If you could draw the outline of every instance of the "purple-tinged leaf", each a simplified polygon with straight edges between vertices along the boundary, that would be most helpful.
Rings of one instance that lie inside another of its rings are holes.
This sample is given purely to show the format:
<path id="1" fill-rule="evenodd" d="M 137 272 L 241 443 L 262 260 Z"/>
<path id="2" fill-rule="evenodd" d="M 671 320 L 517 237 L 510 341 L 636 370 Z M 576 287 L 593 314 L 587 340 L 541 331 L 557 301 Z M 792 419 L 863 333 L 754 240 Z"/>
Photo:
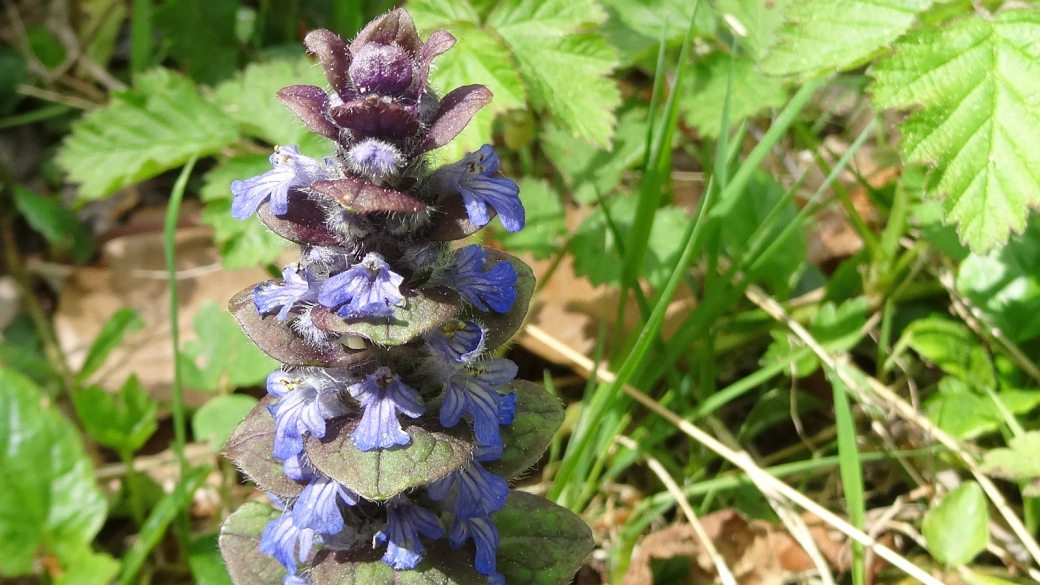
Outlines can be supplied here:
<path id="1" fill-rule="evenodd" d="M 489 471 L 510 480 L 519 475 L 537 462 L 545 451 L 556 431 L 564 421 L 564 412 L 562 402 L 539 385 L 523 380 L 514 380 L 502 388 L 498 388 L 499 392 L 514 391 L 516 398 L 516 408 L 512 425 L 502 425 L 499 430 L 504 447 L 501 459 L 484 463 L 484 467 Z"/>
<path id="2" fill-rule="evenodd" d="M 395 308 L 393 316 L 387 319 L 347 321 L 328 308 L 322 307 L 315 308 L 312 313 L 313 322 L 319 329 L 329 332 L 362 337 L 379 345 L 388 346 L 402 345 L 425 333 L 453 316 L 457 310 L 457 302 L 451 292 L 432 289 L 406 295 L 404 307 Z"/>
<path id="3" fill-rule="evenodd" d="M 524 492 L 513 491 L 508 496 L 505 508 L 491 517 L 500 532 L 500 542 L 497 557 L 497 570 L 505 576 L 505 582 L 511 585 L 552 585 L 569 582 L 594 547 L 591 531 L 581 518 L 568 510 L 542 497 Z"/>
<path id="4" fill-rule="evenodd" d="M 350 85 L 348 71 L 352 59 L 351 54 L 346 45 L 338 35 L 326 29 L 316 29 L 308 33 L 304 40 L 304 44 L 309 51 L 318 56 L 323 66 L 326 77 L 334 90 L 345 101 L 350 99 Z"/>
<path id="5" fill-rule="evenodd" d="M 382 549 L 364 545 L 349 550 L 323 551 L 316 554 L 313 571 L 310 576 L 312 585 L 487 585 L 489 578 L 474 571 L 472 556 L 451 548 L 446 539 L 434 540 L 423 539 L 428 553 L 415 569 L 402 571 L 394 570 L 381 560 Z"/>
<path id="6" fill-rule="evenodd" d="M 379 96 L 370 96 L 345 103 L 331 108 L 330 115 L 339 126 L 357 131 L 367 136 L 394 139 L 402 139 L 414 135 L 420 129 L 420 120 L 412 111 L 399 103 L 383 101 Z"/>
<path id="7" fill-rule="evenodd" d="M 333 140 L 338 138 L 339 130 L 330 121 L 327 116 L 328 106 L 328 94 L 319 87 L 307 85 L 294 85 L 279 90 L 276 95 L 279 100 L 302 121 L 312 132 Z"/>
<path id="8" fill-rule="evenodd" d="M 355 52 L 363 45 L 367 43 L 377 43 L 387 45 L 397 45 L 409 52 L 414 57 L 418 57 L 422 44 L 413 20 L 408 12 L 399 8 L 393 10 L 384 16 L 372 21 L 361 30 L 350 45 L 350 51 Z"/>
<path id="9" fill-rule="evenodd" d="M 232 514 L 222 525 L 219 540 L 219 547 L 233 582 L 254 585 L 282 585 L 282 580 L 286 575 L 286 570 L 278 561 L 259 550 L 259 542 L 267 523 L 281 516 L 282 512 L 268 505 L 255 502 L 247 502 Z"/>
<path id="10" fill-rule="evenodd" d="M 272 455 L 275 432 L 275 420 L 267 408 L 275 401 L 269 394 L 238 424 L 227 441 L 224 453 L 229 458 L 262 489 L 283 498 L 298 497 L 305 486 L 285 476 L 282 462 Z"/>
<path id="11" fill-rule="evenodd" d="M 478 226 L 470 220 L 463 200 L 460 194 L 456 192 L 446 194 L 440 197 L 437 202 L 432 208 L 431 223 L 431 231 L 426 235 L 431 241 L 451 241 L 460 240 L 476 233 L 485 226 Z M 493 209 L 488 208 L 490 218 L 494 218 L 496 214 Z"/>
<path id="12" fill-rule="evenodd" d="M 406 213 L 416 213 L 427 209 L 425 204 L 401 192 L 385 189 L 357 179 L 345 178 L 332 180 L 318 181 L 311 185 L 311 189 L 315 192 L 329 197 L 335 200 L 348 211 L 354 213 L 368 213 L 378 211 L 386 211 Z"/>
<path id="13" fill-rule="evenodd" d="M 252 298 L 253 287 L 249 287 L 236 295 L 229 303 L 228 309 L 237 320 L 248 337 L 265 353 L 284 364 L 294 366 L 341 367 L 359 364 L 373 357 L 369 349 L 359 350 L 348 349 L 338 342 L 323 346 L 315 346 L 292 332 L 289 321 L 281 323 L 274 314 L 263 316 L 259 315 Z"/>
<path id="14" fill-rule="evenodd" d="M 516 297 L 509 311 L 504 313 L 488 312 L 483 312 L 476 309 L 466 309 L 458 318 L 466 320 L 474 320 L 482 324 L 486 330 L 486 348 L 492 349 L 506 343 L 521 327 L 527 314 L 530 301 L 534 292 L 535 280 L 532 270 L 526 263 L 506 253 L 484 247 L 487 257 L 485 266 L 490 267 L 501 261 L 506 261 L 513 265 L 517 273 Z"/>
<path id="15" fill-rule="evenodd" d="M 340 243 L 336 236 L 327 226 L 325 221 L 326 212 L 317 201 L 298 191 L 291 191 L 289 195 L 288 213 L 278 217 L 271 212 L 268 203 L 263 203 L 258 211 L 258 217 L 270 230 L 279 236 L 298 244 L 324 246 L 336 246 Z"/>
<path id="16" fill-rule="evenodd" d="M 446 30 L 438 30 L 431 33 L 422 47 L 419 58 L 420 64 L 420 72 L 418 93 L 422 93 L 429 76 L 430 69 L 433 59 L 443 54 L 453 47 L 456 43 L 456 38 Z"/>
<path id="17" fill-rule="evenodd" d="M 305 451 L 311 463 L 324 474 L 347 486 L 362 497 L 372 500 L 384 500 L 412 488 L 425 485 L 443 477 L 461 467 L 471 458 L 472 446 L 469 442 L 443 432 L 430 431 L 416 423 L 404 428 L 412 436 L 409 445 L 363 452 L 352 443 L 351 436 L 360 419 L 360 413 L 329 422 L 325 438 L 321 439 L 309 438 L 306 442 Z"/>
<path id="18" fill-rule="evenodd" d="M 446 145 L 462 131 L 479 109 L 490 103 L 493 97 L 491 92 L 485 86 L 477 84 L 459 87 L 444 96 L 433 118 L 426 137 L 419 151 L 424 152 Z"/>

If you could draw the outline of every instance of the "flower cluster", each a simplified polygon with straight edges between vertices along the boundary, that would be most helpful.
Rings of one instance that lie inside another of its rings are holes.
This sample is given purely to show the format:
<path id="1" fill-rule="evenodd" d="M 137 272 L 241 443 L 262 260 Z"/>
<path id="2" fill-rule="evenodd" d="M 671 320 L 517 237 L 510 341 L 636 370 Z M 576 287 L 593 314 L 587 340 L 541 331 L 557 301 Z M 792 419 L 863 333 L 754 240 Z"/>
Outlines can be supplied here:
<path id="1" fill-rule="evenodd" d="M 295 146 L 276 147 L 268 173 L 232 184 L 234 217 L 244 219 L 256 214 L 273 232 L 302 246 L 300 260 L 284 268 L 281 279 L 263 282 L 233 299 L 231 309 L 255 344 L 284 364 L 267 378 L 268 397 L 236 431 L 227 450 L 242 469 L 270 493 L 278 506 L 259 537 L 258 549 L 285 568 L 284 583 L 316 582 L 329 557 L 343 563 L 382 550 L 381 561 L 395 570 L 417 569 L 430 543 L 444 537 L 457 550 L 473 542 L 471 567 L 493 584 L 506 582 L 495 563 L 501 535 L 492 517 L 507 505 L 508 480 L 490 470 L 508 446 L 503 433 L 517 416 L 516 364 L 491 354 L 516 330 L 526 313 L 530 290 L 529 269 L 514 257 L 477 245 L 454 247 L 449 242 L 470 236 L 498 215 L 507 231 L 521 230 L 525 219 L 517 184 L 499 174 L 499 157 L 487 144 L 455 163 L 431 169 L 426 153 L 452 140 L 492 95 L 481 85 L 464 86 L 439 97 L 427 84 L 432 61 L 456 42 L 450 33 L 438 30 L 422 42 L 408 13 L 397 9 L 366 26 L 349 45 L 326 29 L 308 33 L 304 45 L 320 60 L 331 89 L 292 85 L 276 95 L 310 130 L 334 142 L 335 154 L 322 160 L 307 157 Z"/>

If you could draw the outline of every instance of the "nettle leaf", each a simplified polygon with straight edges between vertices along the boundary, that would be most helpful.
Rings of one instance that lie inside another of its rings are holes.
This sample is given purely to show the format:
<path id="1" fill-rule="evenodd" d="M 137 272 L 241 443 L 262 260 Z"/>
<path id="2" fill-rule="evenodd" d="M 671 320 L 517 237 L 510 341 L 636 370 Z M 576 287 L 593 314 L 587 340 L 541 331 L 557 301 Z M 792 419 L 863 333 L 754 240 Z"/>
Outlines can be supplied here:
<path id="1" fill-rule="evenodd" d="M 325 307 L 317 306 L 312 312 L 312 319 L 316 327 L 325 331 L 348 335 L 359 336 L 379 345 L 390 346 L 403 345 L 452 317 L 458 311 L 458 300 L 449 290 L 426 289 L 405 296 L 405 306 L 395 308 L 393 316 L 385 319 L 361 320 L 346 320 Z"/>
<path id="2" fill-rule="evenodd" d="M 938 561 L 948 566 L 958 566 L 968 562 L 985 549 L 989 539 L 987 501 L 980 486 L 972 480 L 961 485 L 944 496 L 937 506 L 927 512 L 922 523 L 922 534 L 925 538 L 928 551 Z"/>
<path id="3" fill-rule="evenodd" d="M 1011 238 L 1006 246 L 985 255 L 971 254 L 961 262 L 957 275 L 956 288 L 984 313 L 990 324 L 998 328 L 1014 342 L 1025 342 L 1040 335 L 1040 227 L 1032 222 L 1021 236 Z"/>
<path id="4" fill-rule="evenodd" d="M 260 63 L 253 62 L 234 78 L 220 85 L 207 97 L 230 117 L 237 121 L 244 133 L 263 140 L 271 144 L 298 145 L 305 154 L 319 156 L 329 154 L 331 147 L 328 142 L 317 138 L 304 125 L 276 96 L 278 91 L 288 86 L 299 85 L 309 85 L 323 87 L 327 85 L 321 67 L 316 67 L 307 57 L 290 60 L 283 59 Z M 253 175 L 245 175 L 237 178 L 244 178 Z"/>
<path id="5" fill-rule="evenodd" d="M 0 575 L 11 577 L 34 572 L 36 552 L 45 545 L 57 553 L 59 562 L 75 561 L 61 557 L 66 553 L 72 555 L 90 544 L 105 520 L 107 508 L 106 499 L 95 483 L 92 463 L 85 453 L 75 427 L 52 406 L 38 387 L 27 378 L 11 370 L 0 368 L 0 427 L 0 469 L 4 470 L 4 485 L 0 492 Z"/>
<path id="6" fill-rule="evenodd" d="M 234 583 L 246 583 L 258 585 L 281 585 L 286 573 L 285 568 L 273 557 L 265 554 L 259 550 L 259 541 L 264 529 L 269 522 L 281 516 L 282 512 L 268 505 L 255 502 L 247 502 L 232 514 L 222 525 L 218 542 L 222 556 L 227 564 L 228 571 Z"/>
<path id="7" fill-rule="evenodd" d="M 508 384 L 508 388 L 516 394 L 517 405 L 513 424 L 500 426 L 500 433 L 505 447 L 501 459 L 484 464 L 487 470 L 507 479 L 515 478 L 536 463 L 541 457 L 558 428 L 563 424 L 564 418 L 563 406 L 559 399 L 540 386 L 529 381 L 517 380 Z"/>
<path id="8" fill-rule="evenodd" d="M 788 3 L 784 12 L 785 23 L 776 32 L 778 39 L 759 64 L 763 71 L 772 75 L 789 75 L 812 74 L 833 69 L 846 69 L 864 62 L 877 50 L 887 46 L 898 38 L 914 23 L 917 13 L 929 8 L 934 0 L 806 0 Z"/>
<path id="9" fill-rule="evenodd" d="M 261 488 L 283 498 L 297 497 L 302 491 L 303 486 L 285 476 L 282 462 L 273 456 L 275 425 L 274 418 L 266 408 L 274 402 L 274 398 L 268 394 L 261 400 L 232 431 L 225 445 L 225 455 L 229 458 L 251 479 Z"/>
<path id="10" fill-rule="evenodd" d="M 131 375 L 126 381 L 118 393 L 110 393 L 97 386 L 91 386 L 72 395 L 77 415 L 89 434 L 99 442 L 120 452 L 129 453 L 139 450 L 157 429 L 156 414 L 158 407 L 158 402 L 151 398 L 141 386 L 136 376 Z"/>
<path id="11" fill-rule="evenodd" d="M 384 500 L 411 488 L 426 485 L 460 468 L 469 461 L 473 447 L 469 442 L 442 432 L 430 431 L 417 424 L 404 427 L 411 437 L 409 445 L 363 452 L 352 443 L 350 436 L 362 417 L 358 414 L 329 422 L 324 439 L 307 438 L 305 450 L 310 462 L 325 474 L 348 487 L 366 499 Z"/>
<path id="12" fill-rule="evenodd" d="M 709 37 L 715 34 L 715 23 L 714 10 L 704 2 L 697 3 L 686 0 L 644 0 L 638 3 L 626 0 L 601 0 L 609 18 L 597 30 L 605 35 L 611 45 L 617 48 L 626 63 L 632 63 L 640 59 L 656 55 L 661 39 L 662 31 L 667 34 L 668 43 L 681 42 L 687 29 L 693 17 L 695 33 L 698 37 Z"/>
<path id="13" fill-rule="evenodd" d="M 222 449 L 239 422 L 258 404 L 258 400 L 252 396 L 241 394 L 225 394 L 209 400 L 196 411 L 192 418 L 193 437 L 197 440 L 205 440 L 213 452 L 218 452 Z"/>
<path id="14" fill-rule="evenodd" d="M 568 582 L 592 551 L 594 545 L 589 527 L 576 515 L 542 497 L 518 491 L 512 491 L 507 498 L 506 506 L 492 517 L 500 532 L 500 546 L 497 557 L 498 570 L 510 585 L 552 585 Z"/>
<path id="15" fill-rule="evenodd" d="M 198 339 L 185 343 L 180 357 L 185 383 L 195 389 L 216 391 L 226 387 L 233 388 L 254 386 L 264 381 L 268 373 L 278 367 L 277 363 L 258 349 L 241 330 L 232 317 L 213 302 L 209 300 L 200 307 L 193 320 L 193 325 Z"/>
<path id="16" fill-rule="evenodd" d="M 232 195 L 229 187 L 234 180 L 244 180 L 262 174 L 272 169 L 266 155 L 243 155 L 223 161 L 204 176 L 205 183 L 199 195 L 206 204 L 202 212 L 202 221 L 214 228 L 214 239 L 219 247 L 223 265 L 227 268 L 243 268 L 272 263 L 286 249 L 287 243 L 277 235 L 273 233 L 254 215 L 244 220 L 236 220 L 231 214 Z"/>
<path id="17" fill-rule="evenodd" d="M 880 108 L 918 108 L 902 126 L 901 148 L 906 162 L 933 165 L 928 191 L 944 198 L 946 220 L 957 224 L 960 237 L 974 251 L 981 254 L 1006 241 L 1010 231 L 1021 232 L 1025 226 L 1028 208 L 1040 205 L 1040 170 L 1035 163 L 1035 155 L 1040 149 L 1040 46 L 1035 41 L 1040 35 L 1040 14 L 1032 10 L 1010 10 L 997 13 L 991 20 L 975 14 L 950 23 L 922 28 L 896 44 L 895 54 L 878 62 L 870 71 L 876 81 L 873 87 L 875 105 Z"/>
<path id="18" fill-rule="evenodd" d="M 697 128 L 701 136 L 713 138 L 718 136 L 729 83 L 732 61 L 732 88 L 729 105 L 729 122 L 733 124 L 771 108 L 780 107 L 786 103 L 787 93 L 781 80 L 763 75 L 756 71 L 754 62 L 744 57 L 732 57 L 721 52 L 715 52 L 693 65 L 693 75 L 689 76 L 690 89 L 681 94 L 679 105 L 687 123 Z"/>
<path id="19" fill-rule="evenodd" d="M 93 239 L 74 212 L 64 206 L 57 200 L 39 195 L 16 184 L 13 190 L 16 209 L 32 228 L 43 236 L 54 247 L 69 254 L 77 261 L 86 262 L 96 253 Z"/>
<path id="20" fill-rule="evenodd" d="M 519 182 L 520 194 L 526 213 L 526 222 L 523 230 L 513 233 L 508 232 L 503 229 L 494 229 L 495 237 L 507 250 L 519 252 L 530 252 L 535 258 L 542 259 L 549 257 L 562 247 L 562 238 L 566 232 L 563 206 L 560 201 L 560 197 L 545 180 L 523 177 Z"/>
<path id="21" fill-rule="evenodd" d="M 643 108 L 633 107 L 622 112 L 609 151 L 574 140 L 572 135 L 565 129 L 556 124 L 546 124 L 541 137 L 542 145 L 553 164 L 559 170 L 571 192 L 573 199 L 581 204 L 595 204 L 600 196 L 606 196 L 621 182 L 624 172 L 642 161 L 645 151 L 648 112 Z"/>
<path id="22" fill-rule="evenodd" d="M 773 0 L 768 2 L 761 0 L 717 0 L 716 9 L 722 21 L 727 23 L 731 30 L 737 31 L 739 45 L 756 61 L 760 60 L 771 46 L 777 42 L 778 38 L 777 32 L 784 23 L 784 12 L 792 0 Z"/>
<path id="23" fill-rule="evenodd" d="M 58 154 L 57 163 L 68 172 L 70 181 L 81 183 L 79 196 L 84 199 L 98 199 L 125 187 L 179 166 L 192 157 L 212 154 L 238 139 L 235 122 L 201 97 L 191 80 L 165 69 L 156 69 L 136 77 L 134 90 L 114 95 L 109 107 L 88 113 L 76 123 Z"/>

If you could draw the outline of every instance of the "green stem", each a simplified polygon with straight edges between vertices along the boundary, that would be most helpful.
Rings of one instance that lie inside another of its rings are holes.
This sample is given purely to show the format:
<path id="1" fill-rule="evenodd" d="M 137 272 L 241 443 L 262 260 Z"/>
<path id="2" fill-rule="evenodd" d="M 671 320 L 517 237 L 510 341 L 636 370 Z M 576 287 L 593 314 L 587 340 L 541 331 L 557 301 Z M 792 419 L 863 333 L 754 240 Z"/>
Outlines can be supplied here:
<path id="1" fill-rule="evenodd" d="M 152 0 L 133 0 L 133 11 L 131 27 L 131 71 L 136 74 L 142 72 L 151 65 L 152 51 Z"/>
<path id="2" fill-rule="evenodd" d="M 141 481 L 142 477 L 133 467 L 133 451 L 120 451 L 119 455 L 122 462 L 126 468 L 126 474 L 125 479 L 127 492 L 129 499 L 131 514 L 135 522 L 139 527 L 142 526 L 146 518 L 141 489 L 142 485 Z"/>

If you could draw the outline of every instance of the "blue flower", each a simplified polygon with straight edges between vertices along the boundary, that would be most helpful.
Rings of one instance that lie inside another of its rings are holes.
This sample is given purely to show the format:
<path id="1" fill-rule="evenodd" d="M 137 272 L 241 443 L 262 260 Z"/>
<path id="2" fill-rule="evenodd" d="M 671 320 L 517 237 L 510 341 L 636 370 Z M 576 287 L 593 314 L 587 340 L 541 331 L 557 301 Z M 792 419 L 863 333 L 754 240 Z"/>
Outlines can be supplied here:
<path id="1" fill-rule="evenodd" d="M 507 231 L 516 232 L 522 229 L 525 223 L 525 210 L 519 198 L 519 188 L 515 182 L 507 178 L 495 177 L 500 165 L 500 159 L 490 145 L 484 145 L 475 152 L 469 154 L 458 162 L 441 168 L 436 172 L 435 179 L 442 188 L 457 190 L 461 195 L 469 218 L 476 226 L 483 226 L 489 223 L 491 218 L 487 208 L 491 206 L 498 214 Z"/>
<path id="2" fill-rule="evenodd" d="M 424 413 L 425 407 L 418 392 L 406 385 L 386 367 L 380 367 L 375 373 L 367 376 L 364 381 L 350 386 L 348 390 L 361 404 L 364 410 L 361 420 L 351 436 L 353 444 L 362 451 L 368 451 L 400 445 L 407 445 L 410 441 L 410 436 L 402 428 L 397 416 L 398 411 L 414 419 Z"/>
<path id="3" fill-rule="evenodd" d="M 300 453 L 303 449 L 303 433 L 308 432 L 316 438 L 324 437 L 326 428 L 325 420 L 344 413 L 345 409 L 334 392 L 329 391 L 323 378 L 291 374 L 277 369 L 267 377 L 267 391 L 279 399 L 277 403 L 269 408 L 275 419 L 275 434 L 273 454 L 276 458 L 284 460 Z"/>
<path id="4" fill-rule="evenodd" d="M 374 540 L 376 544 L 388 543 L 387 551 L 381 559 L 388 565 L 395 569 L 401 570 L 412 569 L 421 561 L 425 553 L 425 549 L 418 539 L 419 534 L 432 539 L 441 538 L 445 533 L 436 516 L 430 511 L 415 505 L 402 497 L 398 496 L 388 501 L 387 508 L 387 526 L 375 535 Z"/>
<path id="5" fill-rule="evenodd" d="M 373 252 L 366 255 L 362 262 L 339 274 L 332 276 L 322 284 L 318 296 L 318 301 L 323 305 L 336 310 L 336 314 L 342 317 L 352 319 L 367 317 L 389 317 L 393 315 L 394 307 L 402 305 L 404 301 L 399 289 L 403 281 L 402 276 L 390 270 L 389 266 L 379 254 Z"/>
<path id="6" fill-rule="evenodd" d="M 475 567 L 480 574 L 502 577 L 496 573 L 496 555 L 500 540 L 497 528 L 493 522 L 487 517 L 476 517 L 470 518 L 456 517 L 452 530 L 449 536 L 449 543 L 455 548 L 460 548 L 469 538 L 473 539 L 477 549 Z M 489 584 L 494 582 L 489 579 Z"/>
<path id="7" fill-rule="evenodd" d="M 455 509 L 456 516 L 464 518 L 487 516 L 501 509 L 505 504 L 509 489 L 505 479 L 488 471 L 478 461 L 470 461 L 467 465 L 430 484 L 428 490 L 430 497 L 436 501 L 441 501 L 450 495 L 453 486 L 457 486 Z"/>
<path id="8" fill-rule="evenodd" d="M 298 527 L 292 522 L 292 513 L 286 512 L 266 525 L 261 537 L 259 545 L 260 551 L 274 558 L 287 569 L 289 576 L 296 576 L 296 558 L 301 562 L 305 562 L 310 554 L 315 533 L 312 529 Z"/>
<path id="9" fill-rule="evenodd" d="M 513 380 L 518 370 L 516 365 L 508 359 L 494 358 L 481 363 L 460 368 L 448 381 L 445 386 L 445 393 L 440 413 L 440 423 L 446 427 L 454 427 L 464 414 L 472 415 L 474 423 L 474 432 L 479 443 L 490 446 L 498 446 L 502 445 L 498 425 L 511 423 L 515 414 L 516 398 L 514 393 L 500 394 L 493 388 Z"/>
<path id="10" fill-rule="evenodd" d="M 308 157 L 299 154 L 299 149 L 295 146 L 275 147 L 275 152 L 268 158 L 274 168 L 262 175 L 242 181 L 233 181 L 230 188 L 233 194 L 232 209 L 232 216 L 237 219 L 246 219 L 256 211 L 264 201 L 269 201 L 271 212 L 276 215 L 285 215 L 288 211 L 288 194 L 290 190 L 307 187 L 313 182 L 326 178 L 328 173 L 322 164 Z"/>
<path id="11" fill-rule="evenodd" d="M 348 505 L 356 505 L 358 501 L 357 494 L 330 478 L 322 476 L 314 476 L 310 481 L 294 504 L 292 512 L 293 524 L 298 527 L 311 529 L 320 534 L 337 534 L 344 528 L 344 521 L 339 506 L 339 500 Z"/>
<path id="12" fill-rule="evenodd" d="M 298 303 L 312 303 L 316 302 L 321 279 L 309 269 L 301 269 L 297 263 L 285 266 L 282 272 L 284 283 L 280 283 L 276 281 L 266 281 L 257 285 L 254 289 L 253 294 L 254 304 L 261 315 L 267 314 L 280 307 L 277 317 L 279 321 L 285 321 L 291 309 Z"/>
<path id="13" fill-rule="evenodd" d="M 434 354 L 449 362 L 464 363 L 468 362 L 484 350 L 485 330 L 476 322 L 450 319 L 427 335 L 426 340 Z"/>
<path id="14" fill-rule="evenodd" d="M 445 271 L 438 275 L 437 282 L 455 290 L 472 305 L 485 313 L 490 309 L 500 313 L 508 312 L 514 303 L 516 296 L 517 274 L 515 269 L 509 261 L 499 261 L 485 273 L 484 268 L 487 261 L 487 252 L 480 245 L 471 245 L 459 250 L 454 260 Z"/>

